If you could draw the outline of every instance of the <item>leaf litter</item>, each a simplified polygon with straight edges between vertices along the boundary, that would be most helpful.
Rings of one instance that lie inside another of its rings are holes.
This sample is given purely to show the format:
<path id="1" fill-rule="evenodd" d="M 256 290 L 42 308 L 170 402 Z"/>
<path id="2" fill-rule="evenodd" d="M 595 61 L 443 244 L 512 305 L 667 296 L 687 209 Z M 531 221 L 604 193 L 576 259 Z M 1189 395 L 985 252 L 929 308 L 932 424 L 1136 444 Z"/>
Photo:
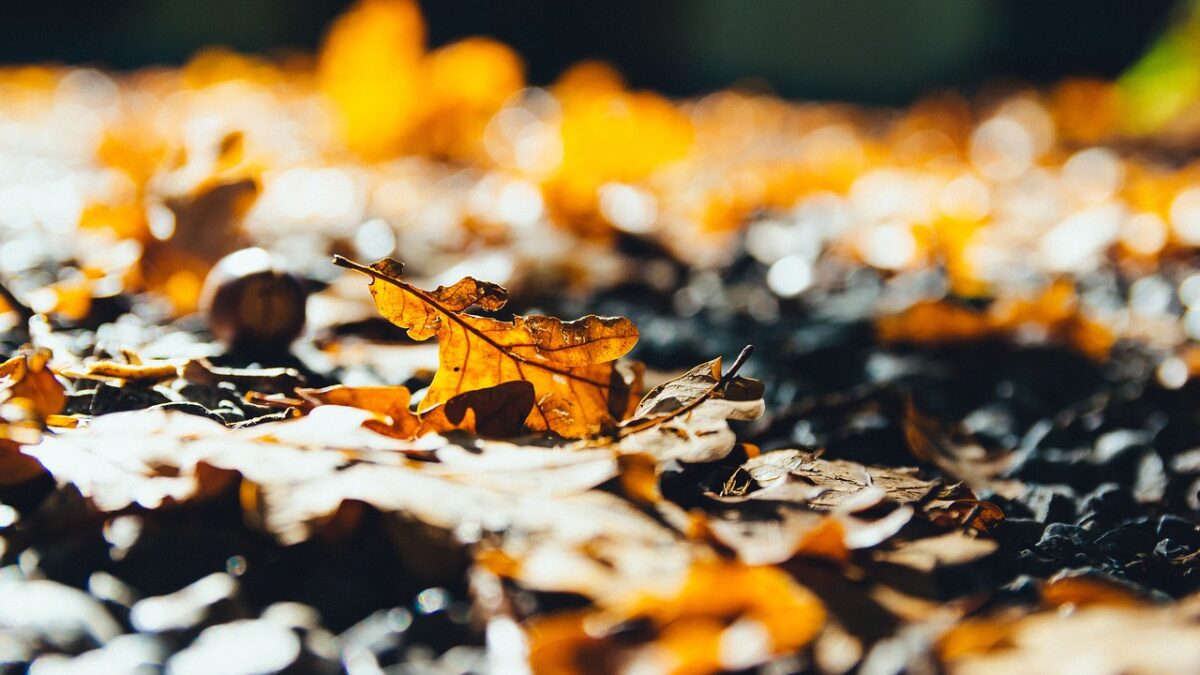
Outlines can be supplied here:
<path id="1" fill-rule="evenodd" d="M 944 631 L 931 600 L 984 592 L 982 577 L 1003 542 L 1004 512 L 953 478 L 970 477 L 986 490 L 988 473 L 966 467 L 941 430 L 906 404 L 903 422 L 919 466 L 868 465 L 806 449 L 761 450 L 739 442 L 731 423 L 751 423 L 765 413 L 763 384 L 738 374 L 753 350 L 747 347 L 727 371 L 719 357 L 663 382 L 630 406 L 634 383 L 611 363 L 636 341 L 637 331 L 627 320 L 588 317 L 573 325 L 544 317 L 518 317 L 509 323 L 464 313 L 471 305 L 496 310 L 508 299 L 504 288 L 471 279 L 427 293 L 398 279 L 399 264 L 384 261 L 366 269 L 379 310 L 418 339 L 439 336 L 441 364 L 418 405 L 407 386 L 305 388 L 298 370 L 220 368 L 202 360 L 155 363 L 126 352 L 120 361 L 93 360 L 51 372 L 46 350 L 27 352 L 4 364 L 8 397 L 24 405 L 33 423 L 9 420 L 5 444 L 6 484 L 24 484 L 47 475 L 82 501 L 45 501 L 22 518 L 10 536 L 14 545 L 34 546 L 38 523 L 85 530 L 99 519 L 164 517 L 233 501 L 245 526 L 288 548 L 314 541 L 345 541 L 366 525 L 364 508 L 380 515 L 393 546 L 417 557 L 422 546 L 465 553 L 465 576 L 494 593 L 474 602 L 481 621 L 520 627 L 532 667 L 543 672 L 625 669 L 700 672 L 742 669 L 814 647 L 823 662 L 857 663 L 872 643 L 838 636 L 856 619 L 821 597 L 820 580 L 802 572 L 816 563 L 845 578 L 845 591 L 892 617 Z M 1101 630 L 1122 611 L 1135 611 L 1149 623 L 1173 616 L 1137 600 L 1134 609 L 1097 610 L 1047 624 L 1042 613 L 957 623 L 939 638 L 935 652 L 952 672 L 985 672 L 1040 655 L 1039 631 Z M 78 415 L 42 440 L 36 420 L 68 410 L 68 392 L 93 384 L 173 392 L 174 401 L 123 412 Z M 245 407 L 270 409 L 252 426 L 177 395 L 231 386 Z M 711 488 L 684 500 L 665 497 L 659 481 L 708 467 Z M 567 596 L 587 599 L 579 609 L 551 609 L 524 598 Z M 1100 593 L 1090 607 L 1126 606 L 1122 592 Z M 1046 597 L 1065 598 L 1062 581 L 1045 587 Z M 611 405 L 616 381 L 623 382 L 619 405 Z M 930 452 L 957 459 L 949 465 Z"/>

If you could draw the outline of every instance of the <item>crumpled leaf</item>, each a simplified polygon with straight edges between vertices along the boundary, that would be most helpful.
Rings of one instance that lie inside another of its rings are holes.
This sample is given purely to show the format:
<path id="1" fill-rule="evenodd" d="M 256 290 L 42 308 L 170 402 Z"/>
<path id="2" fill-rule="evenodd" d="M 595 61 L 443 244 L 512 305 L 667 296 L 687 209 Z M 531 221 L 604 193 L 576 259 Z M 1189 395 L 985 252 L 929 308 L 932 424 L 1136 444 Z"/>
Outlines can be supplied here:
<path id="1" fill-rule="evenodd" d="M 901 504 L 921 502 L 942 484 L 919 478 L 916 469 L 867 466 L 844 460 L 826 460 L 817 452 L 801 450 L 775 450 L 747 460 L 730 478 L 721 493 L 713 496 L 721 501 L 733 503 L 749 500 L 766 500 L 804 503 L 818 509 L 849 508 L 853 510 L 865 510 L 885 500 Z"/>
<path id="2" fill-rule="evenodd" d="M 42 417 L 61 413 L 66 404 L 65 389 L 48 366 L 52 354 L 48 349 L 41 348 L 33 350 L 25 350 L 6 361 L 0 364 L 0 400 L 21 398 L 29 401 L 33 409 Z"/>
<path id="3" fill-rule="evenodd" d="M 645 453 L 654 457 L 661 463 L 673 460 L 696 463 L 714 461 L 727 456 L 736 443 L 736 436 L 727 423 L 731 420 L 753 420 L 761 416 L 765 409 L 763 398 L 764 388 L 761 382 L 735 375 L 737 370 L 748 353 L 747 349 L 726 375 L 721 375 L 721 358 L 697 366 L 682 376 L 658 386 L 642 399 L 632 417 L 621 424 L 617 446 L 622 452 Z"/>
<path id="4" fill-rule="evenodd" d="M 643 594 L 600 608 L 563 612 L 533 619 L 526 628 L 530 638 L 530 662 L 535 672 L 573 673 L 586 672 L 651 672 L 706 673 L 750 669 L 773 656 L 793 652 L 813 640 L 825 623 L 826 612 L 818 598 L 778 569 L 707 560 L 692 566 L 683 585 L 670 596 Z M 625 628 L 648 622 L 652 636 L 623 636 Z"/>
<path id="5" fill-rule="evenodd" d="M 1175 604 L 1160 607 L 1146 604 L 1128 606 L 1098 605 L 1082 607 L 1072 612 L 1050 611 L 1028 615 L 967 620 L 944 633 L 937 646 L 939 655 L 949 673 L 956 675 L 984 675 L 1016 673 L 1052 673 L 1075 672 L 1139 675 L 1197 673 L 1200 668 L 1200 595 L 1193 595 Z"/>
<path id="6" fill-rule="evenodd" d="M 414 340 L 438 337 L 440 366 L 419 410 L 425 410 L 466 392 L 522 379 L 534 385 L 536 404 L 524 423 L 532 430 L 549 429 L 565 437 L 577 438 L 592 435 L 626 410 L 630 386 L 612 363 L 632 348 L 639 337 L 635 325 L 626 318 L 589 316 L 570 322 L 543 316 L 518 316 L 509 322 L 466 314 L 465 310 L 474 305 L 490 310 L 501 309 L 508 297 L 501 287 L 467 278 L 451 286 L 425 291 L 400 279 L 403 264 L 387 258 L 367 267 L 338 257 L 336 263 L 371 276 L 370 289 L 381 315 L 405 329 Z"/>

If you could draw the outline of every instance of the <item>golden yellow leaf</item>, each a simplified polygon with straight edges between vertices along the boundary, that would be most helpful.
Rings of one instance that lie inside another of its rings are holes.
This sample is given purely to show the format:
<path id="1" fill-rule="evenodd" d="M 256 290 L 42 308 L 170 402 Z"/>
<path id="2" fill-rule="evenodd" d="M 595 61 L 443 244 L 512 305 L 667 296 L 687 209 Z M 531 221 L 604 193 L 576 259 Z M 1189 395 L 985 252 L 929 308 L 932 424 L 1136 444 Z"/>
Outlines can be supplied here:
<path id="1" fill-rule="evenodd" d="M 499 309 L 507 300 L 507 292 L 497 285 L 466 278 L 453 285 L 428 292 L 399 279 L 404 265 L 391 259 L 380 260 L 369 267 L 338 257 L 335 263 L 371 276 L 370 289 L 381 315 L 407 331 L 416 341 L 438 337 L 440 366 L 419 409 L 424 411 L 463 393 L 514 381 L 527 381 L 533 386 L 536 401 L 525 423 L 532 430 L 551 430 L 565 437 L 581 437 L 593 434 L 626 410 L 629 386 L 612 363 L 631 349 L 638 339 L 638 330 L 628 318 L 588 316 L 569 322 L 546 316 L 516 316 L 511 322 L 466 314 L 464 310 L 475 305 L 491 310 Z"/>

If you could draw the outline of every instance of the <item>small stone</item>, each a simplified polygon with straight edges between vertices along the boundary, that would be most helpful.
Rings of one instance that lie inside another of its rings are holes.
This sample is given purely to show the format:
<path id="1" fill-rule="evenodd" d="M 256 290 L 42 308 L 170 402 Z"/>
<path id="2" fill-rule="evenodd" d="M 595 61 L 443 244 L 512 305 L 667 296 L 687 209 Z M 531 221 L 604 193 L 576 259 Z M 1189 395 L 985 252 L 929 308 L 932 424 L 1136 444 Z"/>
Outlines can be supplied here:
<path id="1" fill-rule="evenodd" d="M 1118 484 L 1109 482 L 1102 484 L 1083 498 L 1081 508 L 1081 521 L 1098 521 L 1104 523 L 1110 523 L 1121 517 L 1130 513 L 1134 507 L 1134 503 L 1129 493 Z"/>
<path id="2" fill-rule="evenodd" d="M 0 571 L 0 628 L 30 631 L 57 650 L 69 653 L 78 653 L 104 644 L 121 633 L 120 626 L 99 601 L 80 590 L 49 580 L 27 580 L 15 568 L 9 567 Z"/>
<path id="3" fill-rule="evenodd" d="M 275 622 L 262 620 L 239 620 L 206 628 L 191 645 L 171 657 L 166 663 L 165 675 L 251 675 L 290 672 L 300 672 L 297 665 L 302 655 L 302 645 L 300 639 L 292 630 Z"/>
<path id="4" fill-rule="evenodd" d="M 1185 545 L 1196 547 L 1200 547 L 1200 526 L 1177 515 L 1167 514 L 1161 516 L 1156 526 L 1156 535 L 1160 538 L 1171 538 Z"/>
<path id="5" fill-rule="evenodd" d="M 138 675 L 153 675 L 161 672 L 161 666 L 169 651 L 166 644 L 154 636 L 130 634 L 119 636 L 100 649 L 92 650 L 75 657 L 53 654 L 40 657 L 33 663 L 29 675 L 93 675 L 99 673 Z"/>
<path id="6" fill-rule="evenodd" d="M 138 631 L 157 633 L 189 630 L 245 617 L 237 597 L 238 588 L 236 579 L 226 573 L 213 573 L 174 593 L 144 599 L 134 605 L 130 614 L 131 623 Z"/>
<path id="7" fill-rule="evenodd" d="M 1033 519 L 1025 518 L 1007 518 L 997 524 L 993 532 L 997 539 L 1004 544 L 1019 549 L 1028 548 L 1036 544 L 1041 537 L 1046 527 L 1043 523 Z"/>
<path id="8" fill-rule="evenodd" d="M 1060 485 L 1030 485 L 1024 494 L 1019 498 L 1030 510 L 1034 519 L 1044 523 L 1057 522 L 1073 522 L 1076 518 L 1076 505 L 1073 490 L 1066 486 Z"/>
<path id="9" fill-rule="evenodd" d="M 1134 499 L 1140 503 L 1146 504 L 1161 502 L 1166 492 L 1168 482 L 1163 461 L 1157 453 L 1151 451 L 1142 455 L 1138 465 L 1133 492 Z"/>
<path id="10" fill-rule="evenodd" d="M 1154 536 L 1148 532 L 1134 527 L 1118 527 L 1104 533 L 1096 539 L 1095 546 L 1098 551 L 1115 559 L 1123 561 L 1127 561 L 1139 554 L 1147 553 L 1153 548 L 1155 541 Z"/>

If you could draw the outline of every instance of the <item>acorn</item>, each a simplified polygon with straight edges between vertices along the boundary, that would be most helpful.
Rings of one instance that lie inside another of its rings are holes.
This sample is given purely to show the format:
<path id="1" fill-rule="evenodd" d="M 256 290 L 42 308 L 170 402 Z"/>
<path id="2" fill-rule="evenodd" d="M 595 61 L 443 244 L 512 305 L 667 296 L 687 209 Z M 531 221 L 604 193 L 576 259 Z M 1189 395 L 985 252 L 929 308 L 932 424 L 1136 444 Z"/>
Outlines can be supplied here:
<path id="1" fill-rule="evenodd" d="M 267 355 L 287 349 L 303 330 L 305 324 L 307 292 L 304 282 L 296 275 L 282 268 L 277 259 L 261 248 L 248 248 L 231 253 L 220 260 L 208 274 L 200 297 L 200 307 L 208 322 L 210 332 L 232 352 L 249 355 Z"/>

